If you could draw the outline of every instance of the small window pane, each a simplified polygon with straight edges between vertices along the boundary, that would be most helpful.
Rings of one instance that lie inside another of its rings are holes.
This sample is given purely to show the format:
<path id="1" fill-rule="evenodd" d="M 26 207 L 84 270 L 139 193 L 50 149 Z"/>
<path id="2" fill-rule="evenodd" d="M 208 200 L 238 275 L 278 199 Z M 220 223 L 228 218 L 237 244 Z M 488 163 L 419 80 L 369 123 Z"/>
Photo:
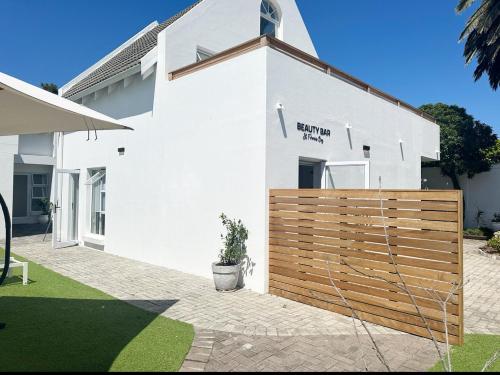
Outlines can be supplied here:
<path id="1" fill-rule="evenodd" d="M 31 207 L 31 211 L 34 212 L 41 212 L 43 209 L 42 203 L 40 199 L 32 199 Z"/>
<path id="2" fill-rule="evenodd" d="M 365 165 L 340 165 L 338 166 L 328 166 L 326 170 L 326 177 L 327 179 L 326 184 L 327 189 L 364 189 L 366 180 L 365 169 Z"/>
<path id="3" fill-rule="evenodd" d="M 267 19 L 261 18 L 261 35 L 268 35 L 274 37 L 276 36 L 276 25 Z"/>
<path id="4" fill-rule="evenodd" d="M 106 204 L 106 194 L 107 193 L 103 192 L 101 194 L 101 211 L 104 212 L 105 212 Z"/>
<path id="5" fill-rule="evenodd" d="M 213 56 L 209 53 L 201 50 L 197 50 L 197 62 L 199 62 L 207 59 Z"/>
<path id="6" fill-rule="evenodd" d="M 33 187 L 32 193 L 32 197 L 35 198 L 46 198 L 47 196 L 47 188 L 43 187 Z"/>
<path id="7" fill-rule="evenodd" d="M 47 175 L 43 174 L 34 174 L 33 177 L 33 184 L 36 185 L 47 185 Z"/>
<path id="8" fill-rule="evenodd" d="M 92 196 L 91 211 L 90 215 L 91 219 L 91 233 L 104 236 L 105 232 L 105 217 L 104 217 L 106 193 L 105 194 L 106 184 L 106 179 L 105 170 L 95 170 L 90 172 L 90 175 L 97 178 L 92 178 L 88 181 L 91 183 L 91 194 Z"/>

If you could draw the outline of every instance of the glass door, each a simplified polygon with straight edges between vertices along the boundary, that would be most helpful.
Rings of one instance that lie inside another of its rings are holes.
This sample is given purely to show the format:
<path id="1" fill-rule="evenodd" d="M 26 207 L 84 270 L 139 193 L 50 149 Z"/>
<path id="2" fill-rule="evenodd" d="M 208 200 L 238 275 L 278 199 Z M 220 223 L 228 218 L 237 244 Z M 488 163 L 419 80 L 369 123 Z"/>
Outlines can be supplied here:
<path id="1" fill-rule="evenodd" d="M 53 239 L 53 247 L 57 249 L 78 245 L 78 221 L 79 199 L 79 180 L 80 172 L 77 170 L 57 170 L 56 174 L 54 194 L 55 200 L 53 223 L 54 228 Z"/>
<path id="2" fill-rule="evenodd" d="M 368 161 L 363 161 L 361 162 L 332 162 L 326 163 L 323 178 L 323 189 L 370 189 L 370 165 Z"/>

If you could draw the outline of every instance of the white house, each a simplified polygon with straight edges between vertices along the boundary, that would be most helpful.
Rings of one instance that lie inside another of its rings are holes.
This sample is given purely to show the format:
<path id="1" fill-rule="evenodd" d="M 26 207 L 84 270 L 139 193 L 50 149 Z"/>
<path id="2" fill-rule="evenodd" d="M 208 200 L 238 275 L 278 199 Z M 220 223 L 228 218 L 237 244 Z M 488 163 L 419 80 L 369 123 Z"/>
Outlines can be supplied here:
<path id="1" fill-rule="evenodd" d="M 251 263 L 245 278 L 246 287 L 262 292 L 267 291 L 268 252 L 267 245 L 268 197 L 270 188 L 378 188 L 379 176 L 385 188 L 421 188 L 421 160 L 435 160 L 440 150 L 439 128 L 431 118 L 413 107 L 319 60 L 313 43 L 294 0 L 202 0 L 161 24 L 154 22 L 59 90 L 62 96 L 118 119 L 134 128 L 134 132 L 96 133 L 89 122 L 89 134 L 76 133 L 57 136 L 57 202 L 59 207 L 55 238 L 58 246 L 77 244 L 199 275 L 210 276 L 212 262 L 216 260 L 220 246 L 220 213 L 242 219 L 250 231 L 248 250 Z"/>
<path id="2" fill-rule="evenodd" d="M 54 134 L 38 134 L 36 135 L 27 135 L 0 137 L 0 164 L 1 168 L 0 179 L 0 189 L 10 207 L 14 224 L 33 224 L 38 222 L 38 216 L 42 213 L 41 202 L 42 198 L 50 198 L 53 172 L 55 166 L 54 143 Z M 4 226 L 2 221 L 0 225 Z"/>

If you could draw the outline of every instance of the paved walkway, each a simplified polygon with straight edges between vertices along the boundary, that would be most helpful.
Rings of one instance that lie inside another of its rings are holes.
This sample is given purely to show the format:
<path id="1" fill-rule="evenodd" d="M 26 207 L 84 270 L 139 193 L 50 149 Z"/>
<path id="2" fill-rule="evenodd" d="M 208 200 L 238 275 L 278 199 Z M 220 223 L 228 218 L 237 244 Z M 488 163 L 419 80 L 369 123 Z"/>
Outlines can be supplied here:
<path id="1" fill-rule="evenodd" d="M 343 316 L 277 297 L 259 294 L 246 290 L 224 294 L 217 293 L 214 289 L 212 280 L 194 276 L 84 248 L 72 248 L 53 251 L 48 243 L 41 243 L 40 236 L 17 238 L 14 242 L 14 252 L 46 267 L 123 300 L 170 318 L 190 323 L 196 327 L 197 335 L 194 346 L 185 363 L 184 370 L 235 371 L 251 370 L 256 371 L 361 371 L 366 361 L 370 370 L 383 370 L 366 341 L 366 336 L 362 335 L 363 348 L 359 347 L 351 320 Z M 470 281 L 465 290 L 467 332 L 500 333 L 500 302 L 494 297 L 500 281 L 500 263 L 473 253 L 474 248 L 479 247 L 479 242 L 466 242 L 465 272 Z M 410 371 L 427 370 L 437 359 L 430 341 L 374 325 L 369 326 L 387 355 L 393 370 Z"/>

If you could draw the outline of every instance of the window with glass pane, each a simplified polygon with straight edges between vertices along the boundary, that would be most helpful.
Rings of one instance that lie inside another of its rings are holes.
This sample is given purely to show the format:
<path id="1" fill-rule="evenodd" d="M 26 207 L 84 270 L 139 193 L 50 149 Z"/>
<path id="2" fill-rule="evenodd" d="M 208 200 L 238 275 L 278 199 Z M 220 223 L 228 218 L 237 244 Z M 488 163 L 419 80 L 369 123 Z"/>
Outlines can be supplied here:
<path id="1" fill-rule="evenodd" d="M 338 165 L 334 166 L 327 166 L 326 171 L 326 189 L 365 189 L 365 183 L 366 179 L 365 166 L 363 165 Z"/>
<path id="2" fill-rule="evenodd" d="M 106 179 L 105 170 L 94 170 L 91 172 L 92 188 L 91 219 L 91 233 L 98 235 L 105 236 L 105 213 L 106 191 Z"/>
<path id="3" fill-rule="evenodd" d="M 213 56 L 213 54 L 205 50 L 198 48 L 197 51 L 196 56 L 197 62 L 199 62 L 207 59 Z"/>
<path id="4" fill-rule="evenodd" d="M 48 184 L 48 174 L 32 174 L 32 183 L 31 206 L 31 212 L 42 212 L 43 209 L 42 200 L 49 197 Z"/>
<path id="5" fill-rule="evenodd" d="M 267 0 L 262 0 L 261 5 L 261 18 L 260 31 L 261 35 L 270 35 L 268 36 L 276 37 L 279 24 L 280 21 L 277 9 Z"/>

